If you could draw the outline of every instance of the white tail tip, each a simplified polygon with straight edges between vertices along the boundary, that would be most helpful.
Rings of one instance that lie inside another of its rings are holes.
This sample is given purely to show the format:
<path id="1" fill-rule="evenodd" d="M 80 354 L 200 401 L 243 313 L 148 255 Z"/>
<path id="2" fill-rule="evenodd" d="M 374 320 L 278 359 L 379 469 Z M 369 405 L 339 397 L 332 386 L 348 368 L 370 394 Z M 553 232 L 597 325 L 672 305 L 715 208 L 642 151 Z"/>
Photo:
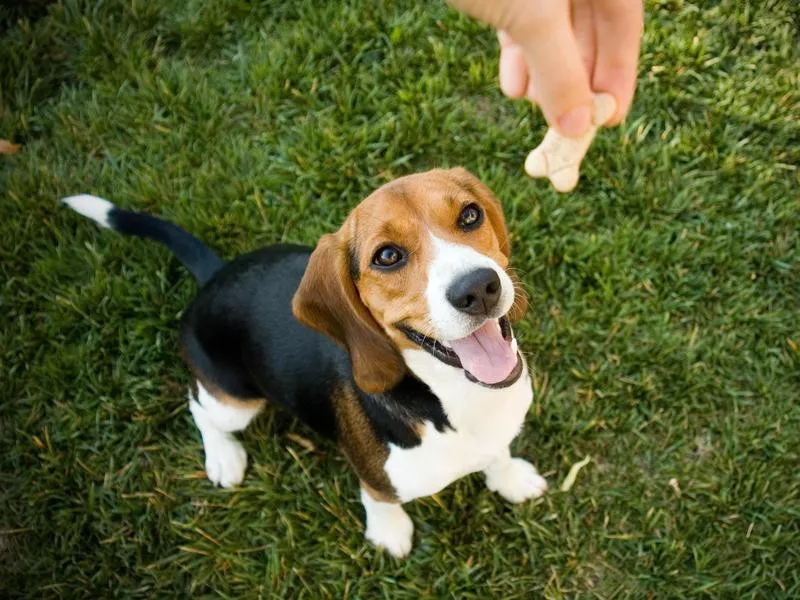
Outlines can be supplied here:
<path id="1" fill-rule="evenodd" d="M 116 206 L 107 200 L 91 195 L 83 194 L 69 197 L 62 199 L 61 202 L 65 204 L 78 213 L 91 219 L 101 226 L 107 228 L 111 228 L 108 218 L 109 214 Z"/>

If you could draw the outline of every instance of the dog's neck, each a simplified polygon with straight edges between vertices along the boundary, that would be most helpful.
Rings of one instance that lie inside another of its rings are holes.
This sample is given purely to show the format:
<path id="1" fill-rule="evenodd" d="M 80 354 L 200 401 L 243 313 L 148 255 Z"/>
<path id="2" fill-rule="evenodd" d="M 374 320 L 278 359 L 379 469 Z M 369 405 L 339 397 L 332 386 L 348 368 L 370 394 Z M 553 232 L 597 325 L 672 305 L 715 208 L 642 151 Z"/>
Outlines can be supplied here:
<path id="1" fill-rule="evenodd" d="M 511 405 L 528 405 L 532 399 L 531 381 L 527 366 L 523 364 L 523 372 L 516 382 L 504 388 L 493 388 L 484 386 L 468 379 L 463 369 L 447 365 L 421 349 L 406 349 L 402 353 L 407 366 L 415 376 L 427 385 L 440 402 L 451 424 L 458 430 L 475 431 L 482 430 L 491 425 L 495 415 L 501 414 Z"/>

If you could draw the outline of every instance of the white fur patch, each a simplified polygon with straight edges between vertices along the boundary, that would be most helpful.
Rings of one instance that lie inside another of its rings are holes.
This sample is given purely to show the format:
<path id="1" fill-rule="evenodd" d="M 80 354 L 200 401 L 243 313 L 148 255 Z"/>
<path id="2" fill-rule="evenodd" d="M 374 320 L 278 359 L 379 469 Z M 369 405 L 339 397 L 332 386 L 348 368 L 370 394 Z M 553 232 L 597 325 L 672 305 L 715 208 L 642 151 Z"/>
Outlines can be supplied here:
<path id="1" fill-rule="evenodd" d="M 262 409 L 264 404 L 256 404 L 252 407 L 244 407 L 221 403 L 212 396 L 201 384 L 197 381 L 198 393 L 196 399 L 190 394 L 190 410 L 201 435 L 205 453 L 205 465 L 207 476 L 212 483 L 228 488 L 238 485 L 243 481 L 247 463 L 247 454 L 241 443 L 233 437 L 232 432 L 243 430 Z"/>
<path id="2" fill-rule="evenodd" d="M 514 286 L 510 278 L 494 260 L 465 245 L 448 242 L 431 234 L 434 248 L 434 255 L 428 268 L 428 282 L 426 293 L 430 316 L 438 340 L 447 341 L 466 337 L 484 323 L 483 318 L 479 320 L 458 310 L 448 301 L 446 294 L 449 287 L 460 277 L 471 271 L 481 268 L 490 268 L 496 272 L 501 282 L 501 295 L 492 318 L 498 318 L 508 313 L 514 301 Z"/>
<path id="3" fill-rule="evenodd" d="M 114 209 L 115 205 L 107 200 L 92 195 L 85 194 L 68 197 L 61 200 L 62 202 L 78 213 L 93 220 L 102 227 L 111 228 L 108 218 L 110 211 Z"/>
<path id="4" fill-rule="evenodd" d="M 430 421 L 425 423 L 421 444 L 408 450 L 389 443 L 389 456 L 385 465 L 385 470 L 401 502 L 436 493 L 454 481 L 470 473 L 484 470 L 497 461 L 509 456 L 507 447 L 520 431 L 533 396 L 530 379 L 526 367 L 518 381 L 506 388 L 495 389 L 482 386 L 468 380 L 462 369 L 446 365 L 423 350 L 403 350 L 404 360 L 413 373 L 427 384 L 440 401 L 452 427 L 439 433 Z"/>
<path id="5" fill-rule="evenodd" d="M 414 526 L 410 518 L 400 504 L 379 502 L 371 498 L 367 492 L 361 489 L 361 500 L 366 512 L 366 528 L 365 537 L 375 545 L 384 549 L 397 558 L 402 558 L 408 555 L 412 547 Z"/>

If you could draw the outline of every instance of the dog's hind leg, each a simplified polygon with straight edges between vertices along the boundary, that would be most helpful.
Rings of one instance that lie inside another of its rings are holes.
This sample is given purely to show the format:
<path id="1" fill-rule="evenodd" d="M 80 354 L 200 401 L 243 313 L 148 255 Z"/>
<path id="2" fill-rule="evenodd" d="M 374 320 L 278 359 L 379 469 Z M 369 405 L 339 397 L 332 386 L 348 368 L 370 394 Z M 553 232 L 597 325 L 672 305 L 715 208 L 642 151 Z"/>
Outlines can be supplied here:
<path id="1" fill-rule="evenodd" d="M 231 398 L 221 393 L 215 396 L 204 387 L 201 382 L 196 381 L 196 391 L 190 391 L 189 406 L 195 422 L 201 434 L 205 453 L 205 465 L 207 476 L 212 483 L 228 488 L 238 485 L 243 481 L 247 462 L 247 454 L 241 443 L 233 436 L 233 432 L 244 430 L 251 421 L 263 408 L 265 400 L 256 400 L 242 401 Z"/>

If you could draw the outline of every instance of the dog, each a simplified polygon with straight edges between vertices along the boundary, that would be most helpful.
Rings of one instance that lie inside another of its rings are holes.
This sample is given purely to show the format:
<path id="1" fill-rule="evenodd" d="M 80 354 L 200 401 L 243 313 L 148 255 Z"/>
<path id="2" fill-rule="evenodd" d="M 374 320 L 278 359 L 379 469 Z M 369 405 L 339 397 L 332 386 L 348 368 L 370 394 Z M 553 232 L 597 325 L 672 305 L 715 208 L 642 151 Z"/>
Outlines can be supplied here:
<path id="1" fill-rule="evenodd" d="M 127 234 L 156 240 L 168 247 L 196 278 L 200 291 L 183 315 L 180 332 L 181 352 L 192 374 L 188 406 L 202 437 L 207 477 L 216 485 L 233 488 L 244 481 L 247 453 L 232 433 L 244 430 L 268 402 L 281 406 L 313 429 L 336 442 L 357 475 L 366 516 L 366 538 L 396 557 L 405 557 L 412 548 L 413 524 L 401 504 L 436 493 L 466 474 L 483 471 L 487 487 L 514 504 L 543 495 L 548 485 L 531 463 L 510 455 L 509 445 L 521 429 L 533 397 L 531 379 L 511 327 L 528 309 L 525 294 L 509 267 L 510 241 L 501 205 L 486 185 L 464 169 L 433 170 L 399 178 L 377 189 L 351 211 L 338 231 L 323 236 L 315 249 L 297 245 L 272 245 L 225 262 L 195 237 L 171 223 L 146 214 L 124 210 L 103 199 L 85 194 L 66 198 L 63 203 L 102 226 Z"/>

